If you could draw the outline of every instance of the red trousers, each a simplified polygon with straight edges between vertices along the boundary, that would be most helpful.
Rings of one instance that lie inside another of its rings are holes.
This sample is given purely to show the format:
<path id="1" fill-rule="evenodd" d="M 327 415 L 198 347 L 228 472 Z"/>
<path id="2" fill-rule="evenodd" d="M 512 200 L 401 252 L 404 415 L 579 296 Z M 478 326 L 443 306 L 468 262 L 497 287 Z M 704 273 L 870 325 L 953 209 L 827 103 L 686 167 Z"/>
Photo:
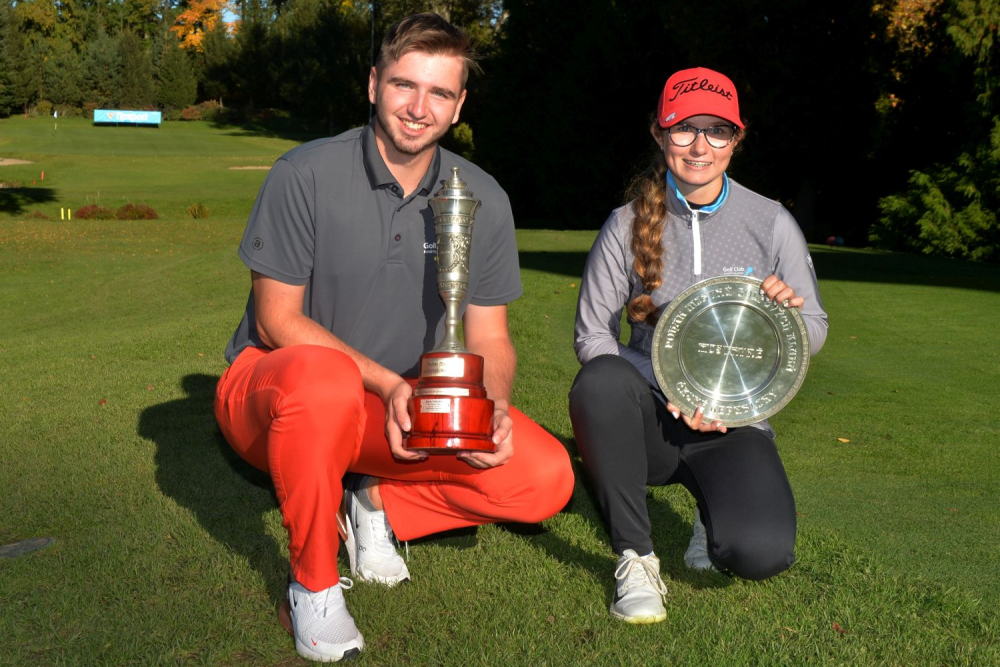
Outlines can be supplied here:
<path id="1" fill-rule="evenodd" d="M 414 464 L 393 459 L 384 432 L 385 410 L 379 397 L 363 389 L 359 368 L 346 354 L 325 347 L 302 345 L 270 351 L 248 347 L 222 375 L 216 391 L 215 413 L 223 434 L 236 452 L 250 464 L 271 474 L 288 534 L 292 575 L 309 590 L 321 590 L 338 583 L 337 556 L 339 545 L 336 517 L 343 496 L 342 477 L 349 471 L 381 478 L 380 491 L 389 521 L 399 540 L 410 540 L 440 531 L 495 522 L 541 522 L 561 510 L 569 500 L 575 482 L 568 455 L 561 443 L 516 409 L 512 409 L 514 454 L 505 465 L 480 471 L 448 455 L 434 455 Z"/>

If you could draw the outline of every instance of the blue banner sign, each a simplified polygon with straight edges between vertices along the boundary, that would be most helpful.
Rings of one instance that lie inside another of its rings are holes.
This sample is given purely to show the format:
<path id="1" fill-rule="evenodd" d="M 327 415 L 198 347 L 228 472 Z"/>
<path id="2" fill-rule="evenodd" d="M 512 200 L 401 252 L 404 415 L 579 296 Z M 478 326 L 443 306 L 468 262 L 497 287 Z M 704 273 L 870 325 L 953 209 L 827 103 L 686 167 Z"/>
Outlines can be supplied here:
<path id="1" fill-rule="evenodd" d="M 118 124 L 141 125 L 151 125 L 160 126 L 162 118 L 162 113 L 158 111 L 116 110 L 106 110 L 96 109 L 94 112 L 93 124 Z"/>

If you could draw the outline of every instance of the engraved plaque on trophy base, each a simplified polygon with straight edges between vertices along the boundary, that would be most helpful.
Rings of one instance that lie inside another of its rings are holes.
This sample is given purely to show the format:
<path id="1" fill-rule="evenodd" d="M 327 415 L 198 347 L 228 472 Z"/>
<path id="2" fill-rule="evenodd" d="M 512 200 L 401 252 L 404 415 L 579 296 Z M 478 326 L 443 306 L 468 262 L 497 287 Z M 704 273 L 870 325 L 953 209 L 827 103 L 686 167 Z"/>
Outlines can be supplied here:
<path id="1" fill-rule="evenodd" d="M 492 440 L 493 428 L 494 401 L 487 398 L 483 380 L 483 357 L 470 353 L 430 352 L 421 356 L 421 370 L 419 380 L 407 407 L 411 418 L 411 429 L 404 441 L 406 450 L 420 450 L 429 453 L 445 453 L 459 451 L 495 451 L 496 447 Z"/>

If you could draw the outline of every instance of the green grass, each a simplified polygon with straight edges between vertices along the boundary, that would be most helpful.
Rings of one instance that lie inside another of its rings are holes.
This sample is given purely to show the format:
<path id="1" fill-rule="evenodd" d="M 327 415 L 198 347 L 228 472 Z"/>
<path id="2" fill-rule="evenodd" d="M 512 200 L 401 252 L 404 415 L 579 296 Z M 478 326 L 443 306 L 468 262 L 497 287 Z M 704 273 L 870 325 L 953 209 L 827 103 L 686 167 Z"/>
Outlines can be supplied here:
<path id="1" fill-rule="evenodd" d="M 91 203 L 114 209 L 128 202 L 150 204 L 164 218 L 184 217 L 187 207 L 197 202 L 205 204 L 213 215 L 247 215 L 253 203 L 253 194 L 259 187 L 267 171 L 232 167 L 268 167 L 279 154 L 297 145 L 296 141 L 265 136 L 235 127 L 216 128 L 207 123 L 166 122 L 159 128 L 123 127 L 95 127 L 85 118 L 59 119 L 57 130 L 52 120 L 14 117 L 1 121 L 0 157 L 29 160 L 32 164 L 0 166 L 0 181 L 19 181 L 24 188 L 16 192 L 0 192 L 0 212 L 23 214 L 38 212 L 52 219 L 60 219 L 60 208 L 76 209 Z"/>
<path id="2" fill-rule="evenodd" d="M 53 185 L 50 202 L 25 206 L 0 197 L 0 542 L 54 536 L 48 549 L 0 563 L 0 664 L 138 664 L 303 665 L 275 618 L 288 567 L 281 519 L 267 478 L 239 461 L 220 437 L 211 413 L 212 386 L 225 366 L 220 353 L 243 311 L 249 280 L 234 250 L 264 172 L 235 172 L 226 166 L 273 161 L 291 142 L 199 124 L 166 124 L 160 131 L 92 127 L 80 120 L 76 137 L 50 144 L 51 120 L 0 120 L 0 156 L 34 159 Z M 857 250 L 813 248 L 832 331 L 797 398 L 773 420 L 801 513 L 796 566 L 770 582 L 754 583 L 684 569 L 681 559 L 690 531 L 692 500 L 678 487 L 650 491 L 654 538 L 670 591 L 666 623 L 636 628 L 613 621 L 607 613 L 614 564 L 602 523 L 581 475 L 570 507 L 541 526 L 489 526 L 410 544 L 412 583 L 392 590 L 359 583 L 346 596 L 369 645 L 357 664 L 384 665 L 675 665 L 987 665 L 1000 663 L 998 477 L 995 446 L 1000 408 L 996 332 L 1000 326 L 1000 268 Z M 511 325 L 521 360 L 514 401 L 574 450 L 565 399 L 577 366 L 570 344 L 579 277 L 593 232 L 519 232 L 525 296 L 511 307 Z M 91 188 L 155 205 L 165 219 L 139 222 L 58 221 L 58 206 L 77 206 Z M 188 220 L 182 212 L 196 199 L 221 212 L 206 220 Z M 119 175 L 123 161 L 135 159 L 150 169 L 137 183 Z M 135 139 L 158 142 L 154 155 L 133 146 Z M 27 218 L 34 209 L 48 213 L 50 221 Z"/>

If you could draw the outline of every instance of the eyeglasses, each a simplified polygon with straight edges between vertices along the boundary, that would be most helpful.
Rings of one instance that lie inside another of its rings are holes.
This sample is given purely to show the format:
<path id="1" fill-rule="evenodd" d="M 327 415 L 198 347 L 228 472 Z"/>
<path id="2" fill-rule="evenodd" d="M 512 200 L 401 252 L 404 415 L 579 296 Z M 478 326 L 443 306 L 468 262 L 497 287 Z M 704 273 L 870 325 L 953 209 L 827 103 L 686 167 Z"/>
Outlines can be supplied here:
<path id="1" fill-rule="evenodd" d="M 732 142 L 735 136 L 735 126 L 729 125 L 717 125 L 704 128 L 698 128 L 682 123 L 666 129 L 672 144 L 679 147 L 688 147 L 696 141 L 699 133 L 703 134 L 711 147 L 718 148 L 724 148 Z"/>

